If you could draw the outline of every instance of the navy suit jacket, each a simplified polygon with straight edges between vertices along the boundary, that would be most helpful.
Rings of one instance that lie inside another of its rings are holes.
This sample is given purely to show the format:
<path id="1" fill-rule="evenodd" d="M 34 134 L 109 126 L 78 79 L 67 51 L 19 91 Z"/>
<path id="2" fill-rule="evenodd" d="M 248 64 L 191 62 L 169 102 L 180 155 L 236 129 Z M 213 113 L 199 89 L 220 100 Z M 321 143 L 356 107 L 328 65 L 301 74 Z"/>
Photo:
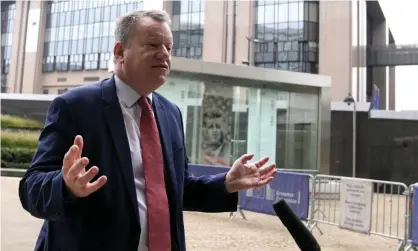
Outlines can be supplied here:
<path id="1" fill-rule="evenodd" d="M 23 208 L 34 216 L 45 220 L 35 246 L 35 251 L 90 251 L 94 250 L 107 251 L 137 251 L 140 234 L 140 222 L 129 147 L 122 113 L 116 93 L 114 77 L 111 77 L 100 82 L 76 88 L 54 99 L 49 107 L 44 128 L 40 135 L 37 151 L 33 158 L 31 165 L 21 180 L 19 186 L 19 195 Z M 165 180 L 169 204 L 173 250 L 186 251 L 183 218 L 183 211 L 222 212 L 235 211 L 238 199 L 237 193 L 228 193 L 224 187 L 225 173 L 213 176 L 191 177 L 188 173 L 188 163 L 184 140 L 182 116 L 178 107 L 157 93 L 153 93 L 153 107 L 161 137 L 165 168 Z M 63 157 L 73 143 L 76 135 L 82 135 L 84 140 L 83 156 L 88 157 L 90 161 L 88 168 L 94 165 L 99 167 L 99 173 L 96 177 L 107 175 L 107 183 L 96 192 L 84 198 L 73 198 L 66 188 L 61 172 Z"/>

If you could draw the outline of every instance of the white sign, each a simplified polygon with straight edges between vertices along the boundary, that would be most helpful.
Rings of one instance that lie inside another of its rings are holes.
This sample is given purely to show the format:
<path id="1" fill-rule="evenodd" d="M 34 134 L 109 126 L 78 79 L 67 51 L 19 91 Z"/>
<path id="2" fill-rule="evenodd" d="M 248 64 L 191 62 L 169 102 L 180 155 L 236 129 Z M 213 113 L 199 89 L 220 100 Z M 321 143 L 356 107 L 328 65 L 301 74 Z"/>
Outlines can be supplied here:
<path id="1" fill-rule="evenodd" d="M 343 228 L 348 229 L 359 232 L 363 232 L 368 233 L 371 228 L 372 197 L 372 182 L 363 180 L 347 179 L 342 179 L 340 189 L 341 187 L 340 206 L 340 227 Z"/>

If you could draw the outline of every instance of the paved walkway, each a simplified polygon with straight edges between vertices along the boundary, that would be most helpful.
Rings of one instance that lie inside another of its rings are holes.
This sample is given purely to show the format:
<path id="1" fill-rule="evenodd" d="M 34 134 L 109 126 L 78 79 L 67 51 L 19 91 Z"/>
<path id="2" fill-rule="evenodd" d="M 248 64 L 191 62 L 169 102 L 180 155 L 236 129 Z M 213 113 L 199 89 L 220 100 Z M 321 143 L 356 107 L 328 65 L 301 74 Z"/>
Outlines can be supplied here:
<path id="1" fill-rule="evenodd" d="M 1 214 L 1 250 L 10 251 L 29 251 L 33 250 L 37 235 L 42 223 L 42 221 L 33 217 L 23 209 L 18 198 L 18 184 L 19 178 L 15 178 L 1 177 L 1 208 L 0 206 Z"/>
<path id="2" fill-rule="evenodd" d="M 244 251 L 261 250 L 265 251 L 276 250 L 294 251 L 299 250 L 290 235 L 275 216 L 245 212 L 249 220 L 245 222 L 238 217 L 233 220 L 228 220 L 228 214 L 208 214 L 185 212 L 186 243 L 190 251 L 209 251 L 216 250 L 231 251 L 240 250 Z M 18 198 L 18 184 L 19 178 L 11 178 L 1 177 L 1 250 L 10 251 L 32 251 L 41 225 L 42 221 L 33 217 L 23 209 Z M 319 236 L 318 231 L 313 231 L 323 251 L 368 251 L 372 250 L 385 251 L 395 250 L 397 242 L 388 239 L 346 231 L 334 226 L 320 225 L 325 235 Z"/>

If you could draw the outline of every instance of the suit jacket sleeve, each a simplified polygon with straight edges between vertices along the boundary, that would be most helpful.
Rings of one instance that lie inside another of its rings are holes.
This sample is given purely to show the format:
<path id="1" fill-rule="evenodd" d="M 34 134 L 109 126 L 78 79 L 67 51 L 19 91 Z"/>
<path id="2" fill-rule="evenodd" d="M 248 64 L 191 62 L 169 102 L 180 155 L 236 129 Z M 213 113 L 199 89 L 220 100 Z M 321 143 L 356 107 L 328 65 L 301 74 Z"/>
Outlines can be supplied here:
<path id="1" fill-rule="evenodd" d="M 32 215 L 38 218 L 49 220 L 58 220 L 64 217 L 69 217 L 75 210 L 77 200 L 71 196 L 70 192 L 66 189 L 61 170 L 64 156 L 73 143 L 76 135 L 76 129 L 75 120 L 67 100 L 61 96 L 52 101 L 47 113 L 44 129 L 42 131 L 39 138 L 37 151 L 34 156 L 31 164 L 21 180 L 19 186 L 19 197 L 23 207 L 26 210 Z"/>
<path id="2" fill-rule="evenodd" d="M 183 209 L 187 211 L 216 212 L 231 212 L 237 210 L 238 197 L 238 193 L 230 193 L 226 190 L 225 181 L 226 173 L 208 176 L 195 177 L 191 177 L 188 172 L 188 160 L 186 152 L 184 151 L 186 161 L 185 163 L 184 186 Z M 180 115 L 180 121 L 182 130 L 182 134 L 184 132 L 183 127 L 181 111 L 177 108 Z M 184 133 L 183 135 L 183 143 L 184 141 Z"/>

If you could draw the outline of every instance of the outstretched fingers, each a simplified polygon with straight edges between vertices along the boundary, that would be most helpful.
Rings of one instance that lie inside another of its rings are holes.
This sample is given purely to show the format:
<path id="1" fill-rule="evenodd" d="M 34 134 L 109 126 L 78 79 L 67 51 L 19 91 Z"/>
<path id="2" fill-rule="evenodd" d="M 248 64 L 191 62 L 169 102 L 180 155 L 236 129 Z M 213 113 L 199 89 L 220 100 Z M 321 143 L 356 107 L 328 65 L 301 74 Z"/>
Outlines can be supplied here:
<path id="1" fill-rule="evenodd" d="M 259 169 L 260 171 L 260 175 L 265 175 L 271 173 L 272 171 L 276 171 L 276 165 L 274 164 L 270 164 L 266 166 Z"/>
<path id="2" fill-rule="evenodd" d="M 264 168 L 260 171 L 260 178 L 258 184 L 258 186 L 262 186 L 267 184 L 272 181 L 275 177 L 277 173 L 276 165 L 274 164 L 272 164 Z"/>
<path id="3" fill-rule="evenodd" d="M 269 177 L 265 179 L 260 179 L 257 185 L 258 187 L 266 185 L 271 182 L 274 178 L 275 177 Z"/>
<path id="4" fill-rule="evenodd" d="M 252 153 L 249 153 L 242 155 L 240 159 L 240 162 L 243 164 L 245 164 L 249 161 L 254 157 L 254 154 Z"/>
<path id="5" fill-rule="evenodd" d="M 269 161 L 269 157 L 263 157 L 263 158 L 253 163 L 257 168 L 261 168 L 263 166 Z"/>
<path id="6" fill-rule="evenodd" d="M 99 177 L 96 181 L 90 183 L 90 182 L 85 185 L 84 190 L 87 195 L 88 195 L 95 192 L 101 188 L 107 181 L 107 177 L 103 175 L 104 176 Z"/>
<path id="7" fill-rule="evenodd" d="M 98 167 L 94 166 L 93 166 L 86 172 L 82 174 L 79 174 L 76 180 L 76 184 L 80 187 L 84 187 L 85 186 L 97 175 L 99 171 Z"/>
<path id="8" fill-rule="evenodd" d="M 74 163 L 74 161 L 79 153 L 79 148 L 77 145 L 73 145 L 65 155 L 63 161 L 63 167 L 62 171 L 66 174 L 67 174 Z"/>

